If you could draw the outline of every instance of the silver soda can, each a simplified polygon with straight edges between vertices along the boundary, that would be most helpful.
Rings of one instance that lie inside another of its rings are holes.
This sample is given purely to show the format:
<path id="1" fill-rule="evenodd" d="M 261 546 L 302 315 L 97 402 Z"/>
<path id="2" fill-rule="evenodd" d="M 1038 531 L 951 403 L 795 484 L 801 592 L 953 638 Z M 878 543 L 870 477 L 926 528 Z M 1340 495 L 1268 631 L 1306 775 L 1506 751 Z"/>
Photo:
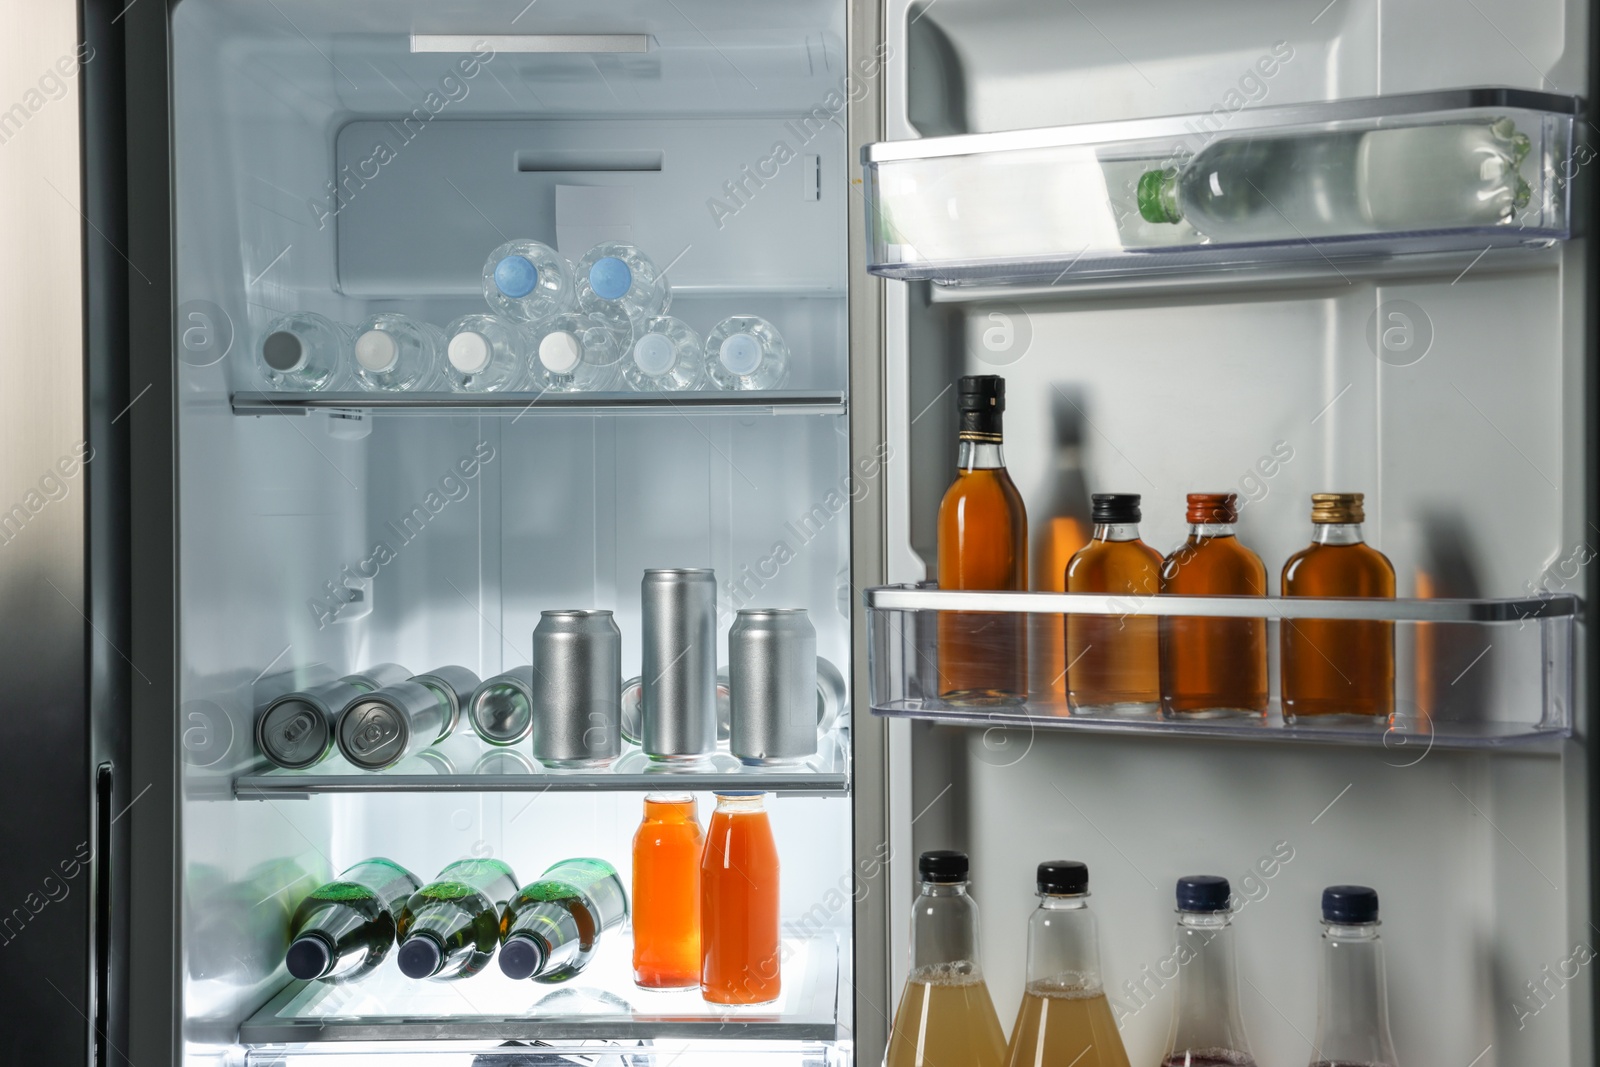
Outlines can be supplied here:
<path id="1" fill-rule="evenodd" d="M 515 668 L 482 682 L 471 696 L 468 706 L 468 718 L 474 732 L 487 743 L 497 746 L 515 745 L 527 739 L 532 732 L 533 682 L 532 665 Z"/>
<path id="2" fill-rule="evenodd" d="M 847 688 L 843 675 L 830 660 L 819 656 L 817 660 L 817 732 L 820 739 L 833 729 L 847 705 Z M 725 667 L 718 675 L 718 730 L 719 744 L 726 748 L 731 730 L 731 706 L 728 671 Z M 627 737 L 628 695 L 627 682 L 624 686 L 624 736 Z"/>
<path id="3" fill-rule="evenodd" d="M 481 682 L 475 672 L 462 666 L 443 666 L 427 673 L 414 676 L 411 680 L 427 686 L 447 703 L 451 719 L 441 735 L 441 740 L 453 733 L 459 724 L 462 713 L 470 704 L 471 699 Z"/>
<path id="4" fill-rule="evenodd" d="M 624 681 L 622 692 L 622 734 L 624 742 L 637 746 L 642 746 L 642 724 L 643 679 L 637 676 Z M 730 724 L 730 696 L 726 670 L 718 672 L 716 685 L 717 735 L 719 749 L 727 747 Z"/>
<path id="5" fill-rule="evenodd" d="M 449 702 L 432 687 L 415 680 L 407 680 L 355 697 L 340 713 L 335 731 L 336 740 L 341 753 L 350 763 L 365 770 L 383 770 L 447 737 L 453 718 Z"/>
<path id="6" fill-rule="evenodd" d="M 698 760 L 717 750 L 716 701 L 717 650 L 716 590 L 714 572 L 709 569 L 651 569 L 644 572 L 641 593 L 642 644 L 642 748 L 648 757 L 658 760 Z"/>
<path id="7" fill-rule="evenodd" d="M 555 610 L 543 612 L 532 639 L 533 655 L 532 697 L 533 715 L 532 745 L 534 757 L 549 767 L 591 767 L 608 765 L 621 754 L 621 638 L 611 610 Z"/>
<path id="8" fill-rule="evenodd" d="M 255 736 L 258 749 L 274 765 L 290 769 L 302 769 L 312 766 L 326 758 L 335 748 L 334 730 L 338 716 L 349 703 L 361 695 L 407 678 L 410 672 L 396 664 L 386 662 L 326 683 L 276 695 L 265 704 L 255 722 Z"/>
<path id="9" fill-rule="evenodd" d="M 805 609 L 740 609 L 729 635 L 731 710 L 730 752 L 748 765 L 794 763 L 816 754 L 818 735 L 818 697 L 816 635 Z"/>

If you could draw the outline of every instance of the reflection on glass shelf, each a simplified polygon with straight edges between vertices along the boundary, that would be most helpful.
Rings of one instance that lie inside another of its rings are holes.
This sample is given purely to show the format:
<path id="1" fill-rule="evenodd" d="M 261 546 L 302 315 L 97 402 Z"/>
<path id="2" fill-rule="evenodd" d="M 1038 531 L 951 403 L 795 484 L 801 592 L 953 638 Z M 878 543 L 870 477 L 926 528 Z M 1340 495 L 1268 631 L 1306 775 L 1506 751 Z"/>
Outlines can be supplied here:
<path id="1" fill-rule="evenodd" d="M 392 958 L 363 980 L 345 985 L 293 982 L 239 1028 L 242 1042 L 450 1041 L 723 1038 L 750 1040 L 831 1041 L 839 1037 L 838 1006 L 841 946 L 835 934 L 784 941 L 781 997 L 769 1004 L 734 1008 L 705 1001 L 697 990 L 645 991 L 632 984 L 632 935 L 607 940 L 588 969 L 567 984 L 549 985 L 509 979 L 494 965 L 474 977 L 456 981 L 415 981 L 402 976 Z"/>
<path id="2" fill-rule="evenodd" d="M 1435 271 L 1493 248 L 1543 248 L 1571 234 L 1569 183 L 1576 98 L 1501 88 L 1476 88 L 1237 110 L 1222 129 L 1207 114 L 888 142 L 863 148 L 871 243 L 869 270 L 882 276 L 957 284 L 1036 283 L 1062 290 L 1125 279 L 1306 268 L 1334 275 L 1362 265 L 1388 271 L 1397 260 L 1422 259 Z"/>
<path id="3" fill-rule="evenodd" d="M 520 1041 L 453 1043 L 398 1041 L 382 1043 L 361 1042 L 256 1046 L 245 1052 L 246 1067 L 370 1067 L 376 1057 L 382 1062 L 432 1067 L 571 1067 L 575 1064 L 594 1064 L 603 1067 L 844 1067 L 851 1062 L 850 1049 L 839 1044 L 809 1041 L 702 1041 L 633 1039 L 580 1041 Z"/>
<path id="4" fill-rule="evenodd" d="M 471 735 L 459 735 L 381 772 L 364 772 L 335 755 L 306 770 L 273 769 L 236 778 L 233 793 L 242 800 L 305 796 L 314 793 L 620 791 L 651 791 L 666 787 L 694 791 L 728 788 L 762 790 L 797 795 L 847 795 L 849 788 L 848 728 L 837 728 L 819 740 L 816 756 L 792 766 L 750 767 L 722 750 L 699 762 L 666 764 L 650 760 L 636 746 L 624 745 L 624 755 L 608 768 L 571 770 L 546 768 L 533 759 L 527 743 L 509 747 L 487 746 Z"/>
<path id="5" fill-rule="evenodd" d="M 504 415 L 508 416 L 578 414 L 842 414 L 846 409 L 846 398 L 840 390 L 784 390 L 648 392 L 524 392 L 486 393 L 436 392 L 235 392 L 232 397 L 232 410 L 239 415 L 307 415 L 320 410 L 362 411 L 414 415 Z"/>
<path id="6" fill-rule="evenodd" d="M 1377 745 L 1392 749 L 1479 748 L 1571 736 L 1574 686 L 1574 636 L 1579 600 L 1568 595 L 1503 600 L 1198 597 L 1176 596 L 1123 597 L 1086 594 L 975 593 L 902 586 L 867 591 L 872 711 L 876 714 L 1027 731 L 1038 729 Z M 940 623 L 959 619 L 963 641 L 988 640 L 982 654 L 998 660 L 1029 655 L 1016 636 L 1026 632 L 1034 643 L 1060 637 L 1062 616 L 1154 617 L 1169 635 L 1205 618 L 1265 618 L 1270 658 L 1278 660 L 1280 629 L 1315 618 L 1391 629 L 1395 664 L 1392 713 L 1378 716 L 1303 715 L 1286 722 L 1277 692 L 1264 716 L 1203 712 L 1166 717 L 1152 710 L 1139 714 L 1077 714 L 1068 704 L 1071 664 L 1056 688 L 1036 682 L 1027 694 L 994 695 L 982 703 L 958 698 L 940 681 Z M 1023 625 L 983 626 L 983 619 L 1026 616 Z"/>

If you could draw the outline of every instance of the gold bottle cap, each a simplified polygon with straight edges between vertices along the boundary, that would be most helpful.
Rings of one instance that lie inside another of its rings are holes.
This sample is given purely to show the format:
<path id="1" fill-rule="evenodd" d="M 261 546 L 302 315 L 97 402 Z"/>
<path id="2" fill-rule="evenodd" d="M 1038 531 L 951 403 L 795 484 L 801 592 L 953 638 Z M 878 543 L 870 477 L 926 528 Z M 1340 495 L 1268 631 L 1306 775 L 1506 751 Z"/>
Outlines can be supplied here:
<path id="1" fill-rule="evenodd" d="M 1358 524 L 1364 521 L 1363 493 L 1315 493 L 1311 495 L 1312 503 L 1312 522 L 1318 524 Z"/>

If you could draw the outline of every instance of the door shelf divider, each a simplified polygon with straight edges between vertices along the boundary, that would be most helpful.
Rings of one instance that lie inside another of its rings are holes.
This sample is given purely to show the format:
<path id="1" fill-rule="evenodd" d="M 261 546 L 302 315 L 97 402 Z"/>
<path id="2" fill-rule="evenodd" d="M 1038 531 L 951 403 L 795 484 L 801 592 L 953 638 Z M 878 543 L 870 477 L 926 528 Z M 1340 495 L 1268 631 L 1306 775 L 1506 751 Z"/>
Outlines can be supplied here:
<path id="1" fill-rule="evenodd" d="M 1569 594 L 1506 599 L 1414 599 L 1204 596 L 943 591 L 926 584 L 873 588 L 864 594 L 868 620 L 872 712 L 878 715 L 1027 732 L 1053 731 L 1366 745 L 1419 752 L 1434 748 L 1489 748 L 1570 737 L 1573 729 L 1575 632 L 1583 601 Z M 1261 716 L 1074 714 L 1052 677 L 1060 665 L 1035 664 L 1026 694 L 979 704 L 942 698 L 939 660 L 940 620 L 959 616 L 984 625 L 963 627 L 982 636 L 979 649 L 999 662 L 1041 654 L 1063 638 L 1067 620 L 1073 615 L 1153 620 L 1165 632 L 1204 619 L 1262 619 L 1275 690 L 1280 630 L 1303 620 L 1365 621 L 1393 626 L 1395 657 L 1394 711 L 1386 717 L 1304 716 L 1286 722 L 1276 690 Z"/>
<path id="2" fill-rule="evenodd" d="M 755 390 L 751 391 L 687 391 L 672 393 L 651 393 L 627 391 L 554 393 L 521 391 L 497 393 L 339 391 L 311 393 L 248 391 L 234 392 L 230 402 L 235 415 L 274 415 L 308 416 L 318 411 L 416 415 L 494 415 L 498 416 L 603 414 L 608 415 L 794 414 L 838 415 L 847 412 L 845 393 L 835 390 Z"/>
<path id="3" fill-rule="evenodd" d="M 1470 88 L 1098 123 L 883 142 L 862 147 L 871 272 L 885 277 L 958 286 L 1025 286 L 1061 296 L 1207 279 L 1268 281 L 1458 271 L 1495 249 L 1494 262 L 1509 267 L 1571 237 L 1574 122 L 1584 107 L 1581 98 L 1512 88 Z"/>

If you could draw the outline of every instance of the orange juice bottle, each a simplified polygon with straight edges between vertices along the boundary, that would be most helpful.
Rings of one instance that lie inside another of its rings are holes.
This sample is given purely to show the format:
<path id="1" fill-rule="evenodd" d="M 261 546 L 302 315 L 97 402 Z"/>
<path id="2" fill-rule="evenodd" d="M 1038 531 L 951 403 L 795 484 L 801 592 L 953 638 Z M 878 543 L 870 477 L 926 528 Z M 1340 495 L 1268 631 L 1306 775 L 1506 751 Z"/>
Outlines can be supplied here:
<path id="1" fill-rule="evenodd" d="M 700 982 L 700 863 L 704 838 L 697 817 L 696 801 L 691 794 L 647 795 L 644 801 L 644 818 L 633 839 L 633 963 L 635 984 L 648 989 L 694 988 Z"/>
<path id="2" fill-rule="evenodd" d="M 762 792 L 716 792 L 717 804 L 706 840 L 700 872 L 701 902 L 701 991 L 707 1001 L 725 1004 L 759 1004 L 777 1000 L 781 990 L 781 946 L 779 932 L 779 860 Z"/>

